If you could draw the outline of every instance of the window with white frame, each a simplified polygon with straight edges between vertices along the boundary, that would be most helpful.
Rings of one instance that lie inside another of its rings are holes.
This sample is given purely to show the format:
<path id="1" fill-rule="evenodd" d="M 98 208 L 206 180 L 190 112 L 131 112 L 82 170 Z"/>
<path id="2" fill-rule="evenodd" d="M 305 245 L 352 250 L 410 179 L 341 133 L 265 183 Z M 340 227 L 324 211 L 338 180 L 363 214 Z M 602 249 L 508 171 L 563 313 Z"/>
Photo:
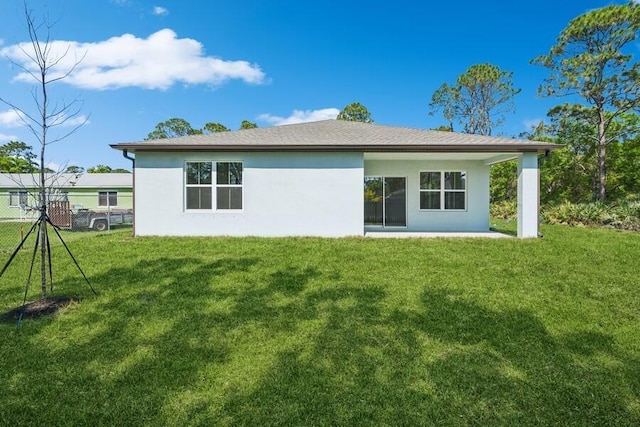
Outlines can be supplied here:
<path id="1" fill-rule="evenodd" d="M 463 171 L 426 171 L 420 173 L 420 210 L 466 210 L 466 173 Z"/>
<path id="2" fill-rule="evenodd" d="M 243 200 L 243 185 L 242 181 L 243 167 L 241 162 L 216 162 L 216 193 L 217 209 L 222 210 L 241 210 Z"/>
<path id="3" fill-rule="evenodd" d="M 186 210 L 241 210 L 243 206 L 243 167 L 242 162 L 186 162 Z M 215 198 L 212 196 L 215 187 Z"/>
<path id="4" fill-rule="evenodd" d="M 117 191 L 98 191 L 98 207 L 113 207 L 117 206 Z"/>
<path id="5" fill-rule="evenodd" d="M 212 162 L 186 162 L 186 210 L 212 210 Z"/>
<path id="6" fill-rule="evenodd" d="M 9 207 L 15 207 L 26 206 L 28 203 L 28 199 L 29 195 L 27 191 L 9 191 Z"/>

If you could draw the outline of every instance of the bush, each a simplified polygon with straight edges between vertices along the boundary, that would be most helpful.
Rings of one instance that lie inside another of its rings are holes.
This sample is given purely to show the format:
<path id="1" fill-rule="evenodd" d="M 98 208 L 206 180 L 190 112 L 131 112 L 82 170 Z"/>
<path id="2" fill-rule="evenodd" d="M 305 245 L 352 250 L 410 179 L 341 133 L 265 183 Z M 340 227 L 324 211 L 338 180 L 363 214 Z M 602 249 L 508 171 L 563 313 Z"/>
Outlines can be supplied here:
<path id="1" fill-rule="evenodd" d="M 507 200 L 496 202 L 491 203 L 490 208 L 490 216 L 493 218 L 505 220 L 515 220 L 517 217 L 517 201 L 513 199 L 511 200 Z"/>
<path id="2" fill-rule="evenodd" d="M 599 202 L 573 204 L 568 202 L 559 205 L 549 206 L 543 209 L 541 215 L 544 222 L 552 224 L 566 224 L 576 226 L 601 226 L 619 229 L 636 231 L 640 230 L 640 201 L 633 202 L 624 202 L 618 205 L 609 205 Z"/>
<path id="3" fill-rule="evenodd" d="M 614 207 L 615 217 L 611 224 L 613 227 L 628 230 L 640 231 L 640 201 L 635 202 L 628 202 L 618 206 Z"/>

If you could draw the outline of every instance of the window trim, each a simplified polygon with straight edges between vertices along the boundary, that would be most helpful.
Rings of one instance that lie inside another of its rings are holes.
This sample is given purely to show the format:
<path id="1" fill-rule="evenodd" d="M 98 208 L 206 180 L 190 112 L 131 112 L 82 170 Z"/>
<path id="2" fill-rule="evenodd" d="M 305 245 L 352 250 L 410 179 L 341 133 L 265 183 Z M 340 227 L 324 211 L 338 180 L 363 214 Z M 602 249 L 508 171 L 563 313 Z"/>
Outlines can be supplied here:
<path id="1" fill-rule="evenodd" d="M 107 208 L 107 209 L 111 208 L 118 207 L 118 191 L 116 190 L 99 190 L 98 193 L 98 202 L 97 204 L 98 208 Z M 101 193 L 106 193 L 106 198 L 107 204 L 105 205 L 101 204 L 101 199 L 100 201 L 101 195 L 100 197 Z M 115 193 L 116 200 L 116 204 L 112 205 L 110 202 L 110 193 Z"/>
<path id="2" fill-rule="evenodd" d="M 241 161 L 228 161 L 215 161 L 215 174 L 212 171 L 212 175 L 215 175 L 215 212 L 239 212 L 243 211 L 244 207 L 244 163 Z M 218 178 L 218 165 L 222 163 L 230 164 L 233 163 L 239 163 L 241 168 L 240 184 L 218 184 L 217 180 Z M 237 209 L 231 208 L 219 208 L 218 197 L 218 188 L 241 188 L 241 208 Z"/>
<path id="3" fill-rule="evenodd" d="M 183 206 L 184 212 L 195 213 L 210 212 L 214 211 L 215 197 L 213 193 L 213 182 L 215 171 L 213 166 L 214 162 L 210 160 L 188 160 L 184 162 L 183 171 Z M 188 171 L 187 165 L 191 163 L 207 163 L 211 164 L 211 183 L 205 184 L 189 184 L 187 175 Z M 211 188 L 211 208 L 188 208 L 188 200 L 187 189 L 190 188 Z"/>
<path id="4" fill-rule="evenodd" d="M 8 190 L 9 199 L 8 201 L 9 207 L 15 208 L 19 208 L 23 206 L 27 206 L 29 202 L 29 198 L 30 194 L 28 191 L 24 190 L 10 190 L 9 192 Z M 15 197 L 19 198 L 18 199 L 18 204 L 12 204 L 12 199 Z M 26 203 L 20 203 L 22 200 L 24 196 L 25 202 Z"/>
<path id="5" fill-rule="evenodd" d="M 229 213 L 236 213 L 243 212 L 245 204 L 244 199 L 245 192 L 244 189 L 244 161 L 240 160 L 228 160 L 210 159 L 206 160 L 200 159 L 198 160 L 185 160 L 183 167 L 183 212 L 188 213 L 218 213 L 222 214 Z M 207 163 L 211 164 L 211 184 L 187 184 L 187 164 L 191 163 Z M 191 209 L 187 208 L 187 188 L 211 188 L 211 208 L 205 209 Z M 242 169 L 241 180 L 241 184 L 217 184 L 218 163 L 239 163 Z M 222 209 L 218 207 L 218 198 L 217 192 L 218 188 L 241 188 L 241 209 Z"/>
<path id="6" fill-rule="evenodd" d="M 421 170 L 418 177 L 419 197 L 418 196 L 419 211 L 426 212 L 468 212 L 468 173 L 464 170 Z M 420 188 L 421 184 L 421 175 L 424 173 L 440 173 L 440 182 L 441 184 L 439 189 L 424 189 Z M 459 173 L 465 177 L 464 182 L 464 189 L 448 189 L 444 188 L 445 176 L 446 173 Z M 445 204 L 446 200 L 446 193 L 464 193 L 464 209 L 447 209 Z M 421 207 L 422 192 L 427 193 L 439 193 L 440 197 L 440 209 L 430 209 Z"/>

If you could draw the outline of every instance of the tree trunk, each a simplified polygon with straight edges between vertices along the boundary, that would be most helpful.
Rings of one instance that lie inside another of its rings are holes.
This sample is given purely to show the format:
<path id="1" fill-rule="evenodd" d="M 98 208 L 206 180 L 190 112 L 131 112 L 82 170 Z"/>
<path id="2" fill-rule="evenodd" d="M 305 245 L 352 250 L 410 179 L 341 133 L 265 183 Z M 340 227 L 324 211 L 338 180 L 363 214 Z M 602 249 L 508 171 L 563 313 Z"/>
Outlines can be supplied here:
<path id="1" fill-rule="evenodd" d="M 47 248 L 46 241 L 47 243 L 46 226 L 47 224 L 44 216 L 46 215 L 46 188 L 44 164 L 44 157 L 45 145 L 42 143 L 40 161 L 40 171 L 39 175 L 40 181 L 39 185 L 40 213 L 40 225 L 38 238 L 39 240 L 41 261 L 40 265 L 41 275 L 41 298 L 47 298 L 47 278 L 46 273 L 47 269 L 46 261 L 47 263 Z"/>
<path id="2" fill-rule="evenodd" d="M 604 112 L 604 111 L 601 107 L 598 111 L 598 136 L 597 159 L 599 185 L 598 200 L 602 202 L 606 201 L 606 184 L 607 179 L 606 162 L 606 148 L 607 142 Z"/>
<path id="3" fill-rule="evenodd" d="M 41 135 L 40 166 L 39 173 L 40 183 L 39 187 L 40 193 L 40 220 L 39 239 L 41 259 L 40 268 L 41 266 L 41 296 L 43 300 L 47 295 L 47 278 L 46 274 L 47 268 L 47 235 L 46 208 L 47 202 L 45 172 L 45 151 L 47 143 L 47 130 L 48 126 L 47 119 L 48 96 L 46 82 L 46 72 L 47 68 L 41 65 L 41 77 L 40 81 L 42 97 L 41 120 Z M 42 64 L 47 63 L 43 59 Z"/>

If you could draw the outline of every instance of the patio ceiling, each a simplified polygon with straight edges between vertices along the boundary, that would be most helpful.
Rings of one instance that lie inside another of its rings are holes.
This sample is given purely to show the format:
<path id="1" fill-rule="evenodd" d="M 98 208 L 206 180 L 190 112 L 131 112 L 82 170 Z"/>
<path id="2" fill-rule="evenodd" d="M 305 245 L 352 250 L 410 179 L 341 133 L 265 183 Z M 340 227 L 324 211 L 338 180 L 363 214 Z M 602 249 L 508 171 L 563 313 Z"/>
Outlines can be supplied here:
<path id="1" fill-rule="evenodd" d="M 365 152 L 364 157 L 365 161 L 370 160 L 395 160 L 446 161 L 481 161 L 485 164 L 493 164 L 505 161 L 516 159 L 518 154 L 511 152 L 463 152 L 451 153 L 441 152 L 419 153 L 403 152 L 381 153 L 373 153 Z"/>

